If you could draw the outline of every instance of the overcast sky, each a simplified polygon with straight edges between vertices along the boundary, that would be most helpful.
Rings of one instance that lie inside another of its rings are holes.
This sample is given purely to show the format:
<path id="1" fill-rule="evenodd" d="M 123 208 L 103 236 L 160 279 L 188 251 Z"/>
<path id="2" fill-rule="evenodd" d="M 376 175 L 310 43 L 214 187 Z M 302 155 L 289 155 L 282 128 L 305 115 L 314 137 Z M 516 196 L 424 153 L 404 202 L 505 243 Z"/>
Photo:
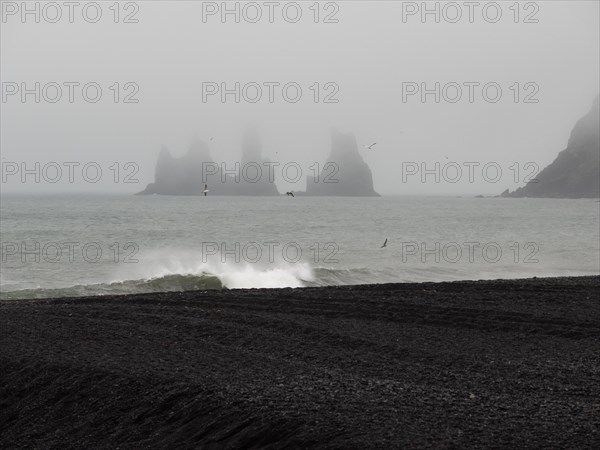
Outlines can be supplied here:
<path id="1" fill-rule="evenodd" d="M 63 16 L 53 24 L 57 9 L 40 4 L 40 24 L 32 13 L 21 17 L 21 2 L 2 2 L 1 45 L 1 141 L 3 172 L 2 192 L 138 192 L 153 180 L 157 154 L 164 144 L 175 157 L 184 155 L 195 135 L 210 142 L 213 160 L 231 165 L 240 158 L 241 135 L 249 122 L 256 123 L 263 141 L 263 156 L 282 163 L 297 162 L 308 176 L 313 162 L 324 163 L 330 149 L 329 127 L 355 133 L 363 156 L 373 172 L 376 191 L 390 195 L 492 195 L 521 185 L 527 174 L 550 163 L 565 146 L 574 123 L 588 111 L 599 88 L 599 3 L 595 1 L 520 2 L 516 9 L 513 2 L 481 2 L 470 11 L 465 2 L 439 3 L 439 24 L 434 14 L 420 15 L 421 2 L 369 1 L 320 2 L 318 9 L 310 2 L 299 2 L 302 17 L 293 24 L 298 7 L 278 1 L 270 24 L 269 7 L 262 1 L 246 7 L 241 3 L 239 24 L 234 15 L 220 16 L 221 2 L 145 1 L 122 3 L 117 24 L 111 2 L 99 2 L 103 16 L 94 24 L 95 8 L 81 1 L 69 23 L 69 8 L 58 1 Z M 24 162 L 34 169 L 34 163 L 63 165 L 64 173 L 58 183 L 46 183 L 44 176 L 54 177 L 50 165 L 38 184 L 31 174 L 23 184 L 19 175 L 7 174 Z M 254 103 L 228 95 L 223 103 L 219 94 L 203 97 L 209 82 L 233 88 L 238 81 L 249 99 L 257 94 L 250 82 L 264 86 L 261 100 Z M 430 174 L 424 184 L 419 174 L 410 175 L 405 171 L 426 164 L 430 169 L 448 165 L 438 184 Z M 409 95 L 403 86 L 432 88 L 440 82 L 442 97 Z M 98 183 L 85 182 L 80 168 L 90 162 L 104 171 Z M 96 103 L 84 101 L 81 86 L 97 82 L 103 97 Z M 280 86 L 295 82 L 303 91 L 297 104 L 285 100 Z M 14 86 L 32 88 L 40 82 L 40 103 L 29 93 L 23 103 L 20 91 L 11 96 Z M 304 179 L 298 184 L 284 183 L 276 170 L 279 191 L 305 189 Z M 74 183 L 69 183 L 66 163 L 80 163 L 74 170 Z M 48 101 L 57 95 L 53 83 L 62 85 L 62 97 L 55 104 Z M 446 181 L 455 178 L 454 163 L 465 170 L 456 183 Z M 67 82 L 81 83 L 73 87 L 74 101 L 69 103 Z M 462 98 L 452 104 L 457 84 L 463 87 Z M 273 104 L 269 102 L 269 89 L 263 83 L 275 83 Z M 500 100 L 491 103 L 498 85 L 503 90 Z M 314 103 L 315 82 L 319 85 L 320 101 Z M 494 167 L 502 169 L 502 177 L 495 183 Z M 127 93 L 139 103 L 123 103 Z M 252 24 L 259 6 L 263 17 Z M 491 83 L 486 101 L 482 86 Z M 139 183 L 123 183 L 126 174 Z M 467 83 L 474 83 L 472 103 Z M 473 166 L 473 181 L 464 162 Z M 324 103 L 327 94 L 338 103 Z M 371 151 L 362 147 L 377 141 Z M 492 163 L 486 175 L 481 167 Z"/>

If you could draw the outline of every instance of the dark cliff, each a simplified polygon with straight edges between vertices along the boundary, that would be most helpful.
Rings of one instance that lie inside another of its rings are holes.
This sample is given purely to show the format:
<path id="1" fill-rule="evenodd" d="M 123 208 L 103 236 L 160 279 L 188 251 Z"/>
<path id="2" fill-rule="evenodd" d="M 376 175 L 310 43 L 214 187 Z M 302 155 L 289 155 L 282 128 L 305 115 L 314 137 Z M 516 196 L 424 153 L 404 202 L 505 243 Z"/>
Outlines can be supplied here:
<path id="1" fill-rule="evenodd" d="M 566 149 L 560 152 L 555 160 L 538 174 L 535 179 L 511 193 L 507 190 L 501 196 L 506 197 L 536 197 L 559 198 L 600 198 L 600 128 L 599 97 L 597 96 L 594 101 L 591 110 L 577 122 L 573 129 Z"/>

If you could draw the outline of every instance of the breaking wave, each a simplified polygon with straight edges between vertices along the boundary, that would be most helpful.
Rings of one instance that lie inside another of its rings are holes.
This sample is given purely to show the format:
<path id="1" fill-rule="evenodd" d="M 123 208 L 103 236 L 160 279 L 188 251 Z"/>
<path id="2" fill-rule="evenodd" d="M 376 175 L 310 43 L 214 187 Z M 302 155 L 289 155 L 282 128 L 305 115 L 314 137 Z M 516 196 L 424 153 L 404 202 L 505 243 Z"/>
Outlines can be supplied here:
<path id="1" fill-rule="evenodd" d="M 49 288 L 43 287 L 20 289 L 15 285 L 4 286 L 0 295 L 1 300 L 91 296 L 104 295 L 122 295 L 144 293 L 224 289 L 261 288 L 290 288 L 367 283 L 378 282 L 368 269 L 336 269 L 314 268 L 308 263 L 302 262 L 291 264 L 273 264 L 262 268 L 252 264 L 202 264 L 197 267 L 188 267 L 179 260 L 176 265 L 164 264 L 145 269 L 137 267 L 128 274 L 121 275 L 129 278 L 108 282 L 82 283 L 71 286 Z"/>

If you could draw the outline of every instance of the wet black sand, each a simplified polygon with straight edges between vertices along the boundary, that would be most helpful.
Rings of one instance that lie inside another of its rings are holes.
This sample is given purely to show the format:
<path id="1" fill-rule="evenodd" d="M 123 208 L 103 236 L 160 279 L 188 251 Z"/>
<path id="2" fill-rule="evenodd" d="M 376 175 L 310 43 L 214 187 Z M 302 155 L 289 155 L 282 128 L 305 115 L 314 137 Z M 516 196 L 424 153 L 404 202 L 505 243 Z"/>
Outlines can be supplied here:
<path id="1" fill-rule="evenodd" d="M 0 302 L 0 448 L 96 448 L 301 447 L 358 448 L 371 447 L 600 448 L 600 277 L 386 285 L 302 289 L 214 291 L 92 298 Z"/>

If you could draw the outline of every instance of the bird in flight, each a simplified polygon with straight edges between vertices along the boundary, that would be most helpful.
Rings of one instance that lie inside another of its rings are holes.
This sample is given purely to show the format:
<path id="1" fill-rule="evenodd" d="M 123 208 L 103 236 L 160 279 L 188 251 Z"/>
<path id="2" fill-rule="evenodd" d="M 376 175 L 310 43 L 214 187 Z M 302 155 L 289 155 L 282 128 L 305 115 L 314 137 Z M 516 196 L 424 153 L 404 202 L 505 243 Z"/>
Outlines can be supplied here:
<path id="1" fill-rule="evenodd" d="M 383 244 L 380 248 L 384 248 L 388 246 L 387 245 L 388 239 L 386 238 Z"/>
<path id="2" fill-rule="evenodd" d="M 368 146 L 365 146 L 366 149 L 371 150 L 377 143 L 375 142 Z"/>
<path id="3" fill-rule="evenodd" d="M 204 196 L 207 196 L 208 191 L 209 192 L 207 184 L 205 184 L 203 192 Z"/>
<path id="4" fill-rule="evenodd" d="M 290 192 L 286 192 L 286 196 L 289 196 L 294 197 L 294 196 L 293 192 L 289 191 Z"/>

